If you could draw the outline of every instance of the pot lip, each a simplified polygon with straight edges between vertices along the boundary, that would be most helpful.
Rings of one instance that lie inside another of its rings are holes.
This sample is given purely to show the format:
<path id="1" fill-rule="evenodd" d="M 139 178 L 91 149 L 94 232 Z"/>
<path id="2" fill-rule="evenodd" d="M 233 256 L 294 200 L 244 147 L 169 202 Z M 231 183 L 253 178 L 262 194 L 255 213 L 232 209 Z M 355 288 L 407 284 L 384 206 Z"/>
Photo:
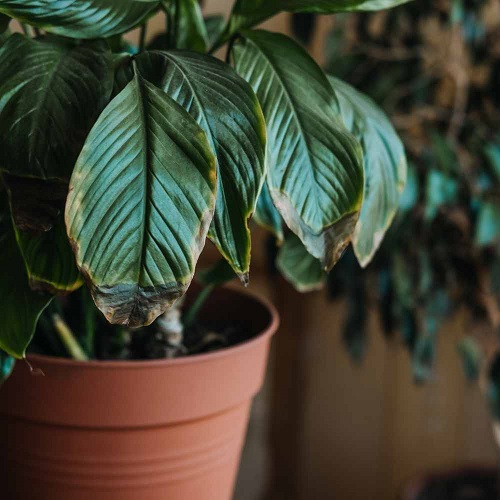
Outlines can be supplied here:
<path id="1" fill-rule="evenodd" d="M 265 329 L 255 336 L 236 345 L 207 353 L 197 354 L 171 359 L 141 360 L 107 360 L 101 361 L 97 360 L 81 361 L 68 358 L 58 357 L 40 354 L 27 354 L 26 359 L 34 364 L 35 369 L 37 361 L 46 365 L 50 365 L 72 367 L 77 367 L 85 369 L 123 369 L 128 370 L 132 369 L 159 368 L 165 368 L 169 366 L 189 365 L 212 361 L 218 359 L 230 357 L 245 351 L 250 350 L 255 346 L 268 339 L 277 331 L 280 321 L 279 315 L 273 304 L 267 299 L 247 290 L 237 290 L 232 287 L 223 286 L 221 289 L 232 294 L 237 294 L 258 304 L 266 309 L 270 316 L 270 320 Z"/>

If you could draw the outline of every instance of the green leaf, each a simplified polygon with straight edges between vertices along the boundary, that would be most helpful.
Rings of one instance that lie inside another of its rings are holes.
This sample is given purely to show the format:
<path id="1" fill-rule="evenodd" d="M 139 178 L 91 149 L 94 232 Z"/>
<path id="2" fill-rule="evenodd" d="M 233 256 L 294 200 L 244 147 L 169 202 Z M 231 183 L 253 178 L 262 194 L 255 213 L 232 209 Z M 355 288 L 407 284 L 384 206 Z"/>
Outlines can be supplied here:
<path id="1" fill-rule="evenodd" d="M 15 359 L 0 349 L 0 387 L 7 379 L 10 375 L 14 367 L 15 363 Z"/>
<path id="2" fill-rule="evenodd" d="M 232 68 L 210 56 L 178 51 L 164 52 L 151 51 L 140 55 L 137 60 L 139 68 L 144 77 L 165 91 L 190 113 L 205 132 L 216 154 L 218 162 L 218 188 L 216 209 L 209 236 L 240 277 L 244 281 L 249 270 L 251 242 L 248 221 L 254 211 L 258 195 L 262 187 L 265 170 L 265 123 L 259 103 L 251 88 Z"/>
<path id="3" fill-rule="evenodd" d="M 177 0 L 175 1 L 163 0 L 164 8 L 168 12 L 171 19 L 169 36 L 172 42 L 172 47 L 179 49 L 187 49 L 202 53 L 206 52 L 208 44 L 208 35 L 206 27 L 198 0 Z"/>
<path id="4" fill-rule="evenodd" d="M 0 349 L 12 356 L 18 358 L 24 357 L 26 349 L 32 338 L 39 316 L 50 302 L 52 297 L 48 295 L 42 295 L 30 289 L 23 260 L 18 247 L 11 222 L 5 214 L 0 214 L 0 316 L 2 320 L 2 327 L 0 331 Z"/>
<path id="5" fill-rule="evenodd" d="M 31 289 L 38 291 L 45 291 L 53 294 L 64 295 L 73 292 L 83 284 L 83 280 L 76 266 L 74 255 L 67 238 L 64 220 L 61 214 L 56 224 L 52 229 L 39 235 L 34 235 L 16 229 L 16 238 L 24 260 Z"/>
<path id="6" fill-rule="evenodd" d="M 322 268 L 320 261 L 308 253 L 308 252 L 298 237 L 292 233 L 288 233 L 286 237 L 284 243 L 280 249 L 278 255 L 276 262 L 277 267 L 283 276 L 300 292 L 307 292 L 320 289 L 324 286 L 326 275 Z"/>
<path id="7" fill-rule="evenodd" d="M 483 201 L 480 207 L 476 223 L 475 242 L 478 247 L 485 247 L 500 242 L 500 204 L 489 201 Z"/>
<path id="8" fill-rule="evenodd" d="M 230 265 L 229 265 L 225 259 L 221 259 L 211 267 L 206 269 L 201 270 L 197 275 L 197 279 L 202 285 L 214 287 L 220 286 L 233 279 L 236 278 L 234 271 Z"/>
<path id="9" fill-rule="evenodd" d="M 365 174 L 363 203 L 359 219 L 354 232 L 353 245 L 356 256 L 361 266 L 366 267 L 379 247 L 397 211 L 399 199 L 406 182 L 407 166 L 404 148 L 396 132 L 385 114 L 372 100 L 341 80 L 333 77 L 328 77 L 338 99 L 344 123 L 359 141 L 364 151 L 364 168 Z"/>
<path id="10" fill-rule="evenodd" d="M 292 12 L 308 12 L 324 14 L 351 11 L 373 11 L 390 8 L 409 2 L 410 0 L 237 0 L 234 6 L 230 20 L 229 29 L 229 33 L 234 33 L 244 28 L 253 26 L 283 11 Z"/>
<path id="11" fill-rule="evenodd" d="M 477 341 L 471 336 L 466 336 L 457 344 L 457 349 L 462 359 L 464 374 L 468 382 L 473 382 L 479 379 L 481 365 L 483 361 L 483 355 Z"/>
<path id="12" fill-rule="evenodd" d="M 431 170 L 426 177 L 426 194 L 425 216 L 428 220 L 432 220 L 437 214 L 439 209 L 445 205 L 453 204 L 457 198 L 459 190 L 459 184 L 455 178 L 438 170 Z"/>
<path id="13" fill-rule="evenodd" d="M 361 147 L 341 122 L 339 109 L 330 85 L 323 72 L 302 47 L 286 36 L 263 31 L 245 32 L 245 35 L 233 45 L 233 54 L 237 70 L 253 87 L 261 103 L 266 121 L 268 133 L 267 161 L 269 168 L 267 182 L 273 201 L 289 228 L 298 235 L 310 253 L 320 260 L 327 271 L 332 268 L 349 242 L 361 208 L 363 189 L 363 168 Z"/>
<path id="14" fill-rule="evenodd" d="M 69 178 L 86 136 L 99 114 L 108 102 L 112 87 L 112 71 L 107 44 L 102 41 L 75 43 L 71 41 L 47 37 L 35 40 L 14 33 L 0 49 L 0 170 L 5 170 L 14 175 L 42 178 Z"/>
<path id="15" fill-rule="evenodd" d="M 156 10 L 159 5 L 159 0 L 21 0 L 0 0 L 0 11 L 23 22 L 31 24 L 52 33 L 72 38 L 90 39 L 108 37 L 128 31 L 140 24 Z"/>
<path id="16" fill-rule="evenodd" d="M 209 47 L 213 46 L 219 38 L 223 32 L 225 27 L 225 19 L 223 15 L 210 15 L 212 16 L 207 16 L 204 20 L 206 28 L 208 40 Z"/>
<path id="17" fill-rule="evenodd" d="M 264 184 L 257 202 L 256 208 L 253 219 L 261 226 L 273 233 L 278 241 L 278 245 L 282 243 L 284 239 L 282 217 L 274 204 L 266 182 Z"/>
<path id="18" fill-rule="evenodd" d="M 192 279 L 196 262 L 202 249 L 215 206 L 216 176 L 216 163 L 205 134 L 192 117 L 164 92 L 146 81 L 137 72 L 134 79 L 114 98 L 101 115 L 89 135 L 73 172 L 66 209 L 66 226 L 82 273 L 86 278 L 97 306 L 111 323 L 137 327 L 149 324 L 185 292 Z"/>

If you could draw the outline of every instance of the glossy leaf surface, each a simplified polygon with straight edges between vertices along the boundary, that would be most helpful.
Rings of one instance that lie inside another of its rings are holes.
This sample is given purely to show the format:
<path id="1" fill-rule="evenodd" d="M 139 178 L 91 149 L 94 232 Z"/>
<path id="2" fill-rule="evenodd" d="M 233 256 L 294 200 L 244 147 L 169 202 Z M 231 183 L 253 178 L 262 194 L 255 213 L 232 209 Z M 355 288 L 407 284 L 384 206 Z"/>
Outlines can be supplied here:
<path id="1" fill-rule="evenodd" d="M 154 12 L 159 4 L 159 0 L 20 0 L 1 0 L 0 5 L 0 11 L 19 20 L 36 26 L 50 32 L 72 38 L 81 38 L 85 39 L 107 37 L 125 32 L 138 25 Z"/>
<path id="2" fill-rule="evenodd" d="M 206 133 L 217 157 L 218 169 L 218 186 L 216 210 L 209 236 L 222 254 L 244 281 L 249 270 L 251 241 L 248 220 L 252 216 L 263 181 L 265 170 L 265 123 L 257 98 L 249 85 L 233 69 L 213 57 L 180 51 L 162 52 L 153 51 L 142 54 L 138 59 L 139 68 L 144 77 L 165 91 L 190 113 Z"/>
<path id="3" fill-rule="evenodd" d="M 216 163 L 205 134 L 192 117 L 164 92 L 137 75 L 107 107 L 92 130 L 78 159 L 71 181 L 66 210 L 66 224 L 77 258 L 77 263 L 89 283 L 96 304 L 110 322 L 135 327 L 149 324 L 185 292 L 192 279 L 196 262 L 202 249 L 215 206 L 216 176 Z"/>
<path id="4" fill-rule="evenodd" d="M 109 99 L 112 87 L 112 74 L 107 43 L 100 41 L 78 43 L 50 37 L 34 40 L 14 33 L 0 49 L 0 139 L 0 169 L 14 175 L 41 178 L 69 178 L 75 162 L 88 132 Z"/>
<path id="5" fill-rule="evenodd" d="M 379 246 L 397 211 L 400 196 L 406 183 L 407 169 L 406 158 L 403 145 L 387 116 L 372 100 L 341 80 L 333 77 L 328 77 L 338 99 L 344 123 L 359 141 L 364 151 L 364 165 L 365 175 L 363 204 L 353 237 L 353 247 L 360 265 L 364 267 L 370 262 Z"/>
<path id="6" fill-rule="evenodd" d="M 320 68 L 298 44 L 285 36 L 262 31 L 245 32 L 245 38 L 236 42 L 233 48 L 236 69 L 253 87 L 261 103 L 266 120 L 268 135 L 267 160 L 269 171 L 267 177 L 268 186 L 275 205 L 290 229 L 298 235 L 310 253 L 321 261 L 326 270 L 332 268 L 349 242 L 359 214 L 363 191 L 363 171 L 361 147 L 339 119 L 340 112 L 329 82 Z"/>

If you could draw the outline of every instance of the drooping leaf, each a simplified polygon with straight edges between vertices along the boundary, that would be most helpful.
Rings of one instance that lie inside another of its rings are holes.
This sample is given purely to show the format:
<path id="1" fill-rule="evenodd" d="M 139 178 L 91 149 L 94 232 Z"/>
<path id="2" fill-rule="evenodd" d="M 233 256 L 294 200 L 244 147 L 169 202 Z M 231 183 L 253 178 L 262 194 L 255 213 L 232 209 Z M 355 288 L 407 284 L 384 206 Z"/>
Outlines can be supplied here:
<path id="1" fill-rule="evenodd" d="M 14 367 L 15 359 L 11 356 L 4 352 L 5 351 L 0 350 L 0 387 L 10 375 Z"/>
<path id="2" fill-rule="evenodd" d="M 165 93 L 136 74 L 134 78 L 106 108 L 91 131 L 76 165 L 70 184 L 70 191 L 66 207 L 66 222 L 68 233 L 76 254 L 78 265 L 89 283 L 96 304 L 110 322 L 135 327 L 149 324 L 185 292 L 192 279 L 196 262 L 202 249 L 215 206 L 216 163 L 205 134 L 189 114 Z"/>
<path id="3" fill-rule="evenodd" d="M 0 214 L 0 316 L 2 320 L 2 328 L 0 328 L 0 349 L 12 356 L 18 358 L 24 357 L 26 349 L 33 335 L 39 316 L 52 299 L 50 295 L 38 293 L 30 289 L 24 263 L 18 247 L 12 225 L 6 212 Z"/>
<path id="4" fill-rule="evenodd" d="M 234 271 L 225 259 L 221 259 L 215 264 L 211 267 L 206 269 L 201 270 L 197 275 L 197 278 L 200 283 L 206 286 L 220 286 L 229 281 L 236 278 Z"/>
<path id="5" fill-rule="evenodd" d="M 50 32 L 72 38 L 90 39 L 108 37 L 125 32 L 140 24 L 157 9 L 160 0 L 20 0 L 0 0 L 0 12 L 43 29 Z"/>
<path id="6" fill-rule="evenodd" d="M 500 204 L 490 201 L 485 201 L 481 203 L 476 224 L 475 243 L 480 247 L 488 246 L 500 242 Z"/>
<path id="7" fill-rule="evenodd" d="M 107 44 L 102 41 L 95 41 L 78 43 L 53 37 L 44 37 L 40 39 L 30 39 L 14 33 L 0 49 L 0 150 L 0 170 L 5 170 L 13 175 L 41 178 L 69 178 L 75 162 L 88 132 L 109 99 L 112 87 L 112 71 Z"/>
<path id="8" fill-rule="evenodd" d="M 292 12 L 306 12 L 324 14 L 351 11 L 373 11 L 390 8 L 409 2 L 410 0 L 237 0 L 234 6 L 230 20 L 229 31 L 234 33 L 244 28 L 253 26 L 276 14 L 283 11 Z"/>
<path id="9" fill-rule="evenodd" d="M 83 280 L 75 264 L 75 258 L 67 237 L 63 217 L 61 213 L 55 226 L 50 230 L 36 236 L 22 231 L 16 228 L 16 238 L 25 263 L 31 289 L 38 291 L 44 291 L 58 295 L 63 295 L 73 292 L 83 284 Z"/>
<path id="10" fill-rule="evenodd" d="M 344 123 L 359 141 L 364 151 L 364 168 L 365 172 L 364 191 L 364 199 L 359 219 L 354 232 L 353 245 L 355 253 L 361 266 L 365 267 L 372 259 L 379 246 L 397 211 L 399 198 L 405 186 L 407 173 L 406 158 L 403 145 L 387 116 L 372 100 L 341 80 L 333 77 L 328 77 L 338 99 Z"/>
<path id="11" fill-rule="evenodd" d="M 443 206 L 454 203 L 458 195 L 459 185 L 455 178 L 438 170 L 432 170 L 427 174 L 426 181 L 426 198 L 425 215 L 427 219 L 432 220 L 437 214 L 440 208 Z"/>
<path id="12" fill-rule="evenodd" d="M 283 229 L 283 223 L 281 215 L 275 206 L 266 183 L 264 183 L 259 197 L 257 203 L 253 219 L 261 226 L 273 233 L 278 241 L 278 245 L 282 243 L 284 238 Z"/>
<path id="13" fill-rule="evenodd" d="M 173 21 L 170 27 L 170 32 L 167 34 L 172 42 L 172 46 L 178 49 L 186 49 L 202 53 L 206 52 L 208 44 L 208 36 L 206 27 L 198 0 L 178 0 L 176 1 L 162 0 L 165 9 Z"/>
<path id="14" fill-rule="evenodd" d="M 399 203 L 398 208 L 401 213 L 407 212 L 413 209 L 417 203 L 419 199 L 419 194 L 420 189 L 418 176 L 415 167 L 410 164 L 408 164 L 407 179 L 405 187 L 399 199 Z"/>
<path id="15" fill-rule="evenodd" d="M 278 253 L 276 264 L 282 275 L 300 292 L 307 292 L 320 289 L 324 286 L 326 275 L 322 268 L 320 261 L 314 257 L 308 252 L 299 238 L 292 233 L 287 234 L 284 242 Z"/>
<path id="16" fill-rule="evenodd" d="M 11 175 L 5 173 L 2 177 L 9 193 L 12 217 L 16 227 L 23 231 L 31 233 L 33 235 L 40 235 L 52 228 L 63 211 L 68 189 L 67 182 L 56 180 L 47 180 L 28 177 L 22 177 Z"/>
<path id="17" fill-rule="evenodd" d="M 137 58 L 137 63 L 143 76 L 166 92 L 189 112 L 205 132 L 216 154 L 218 162 L 218 187 L 216 211 L 208 236 L 244 281 L 249 270 L 251 241 L 248 220 L 254 211 L 265 173 L 265 124 L 261 109 L 256 97 L 251 88 L 232 68 L 212 57 L 179 51 L 163 52 L 146 52 Z"/>
<path id="18" fill-rule="evenodd" d="M 286 36 L 262 31 L 248 32 L 232 46 L 237 71 L 251 84 L 259 99 L 263 109 L 268 131 L 267 161 L 269 168 L 267 183 L 275 205 L 290 229 L 298 235 L 310 253 L 321 261 L 325 269 L 331 269 L 341 255 L 351 238 L 361 207 L 363 191 L 363 168 L 361 147 L 341 122 L 339 108 L 326 76 L 303 48 Z"/>

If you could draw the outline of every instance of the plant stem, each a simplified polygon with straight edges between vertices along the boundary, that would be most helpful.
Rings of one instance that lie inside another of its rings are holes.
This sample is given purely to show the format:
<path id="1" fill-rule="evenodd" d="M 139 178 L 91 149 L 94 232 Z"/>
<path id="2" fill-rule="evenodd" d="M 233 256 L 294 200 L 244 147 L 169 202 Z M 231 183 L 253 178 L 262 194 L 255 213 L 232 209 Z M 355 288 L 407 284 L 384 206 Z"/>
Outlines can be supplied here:
<path id="1" fill-rule="evenodd" d="M 24 33 L 27 37 L 31 37 L 31 32 L 30 28 L 27 24 L 23 23 L 20 23 L 22 29 Z"/>
<path id="2" fill-rule="evenodd" d="M 139 45 L 139 52 L 141 52 L 143 51 L 145 47 L 145 43 L 147 30 L 147 22 L 146 22 L 141 26 L 140 30 Z"/>
<path id="3" fill-rule="evenodd" d="M 82 300 L 84 317 L 85 335 L 86 351 L 89 357 L 93 359 L 95 352 L 95 326 L 94 304 L 88 293 L 87 289 L 83 287 Z"/>
<path id="4" fill-rule="evenodd" d="M 68 352 L 74 360 L 85 361 L 89 360 L 87 356 L 76 339 L 73 333 L 69 327 L 59 314 L 53 314 L 52 318 L 54 326 Z"/>
<path id="5" fill-rule="evenodd" d="M 199 313 L 204 304 L 212 292 L 215 288 L 215 285 L 211 284 L 207 284 L 201 291 L 196 298 L 193 303 L 183 316 L 183 322 L 185 329 L 193 325 L 197 319 Z"/>

